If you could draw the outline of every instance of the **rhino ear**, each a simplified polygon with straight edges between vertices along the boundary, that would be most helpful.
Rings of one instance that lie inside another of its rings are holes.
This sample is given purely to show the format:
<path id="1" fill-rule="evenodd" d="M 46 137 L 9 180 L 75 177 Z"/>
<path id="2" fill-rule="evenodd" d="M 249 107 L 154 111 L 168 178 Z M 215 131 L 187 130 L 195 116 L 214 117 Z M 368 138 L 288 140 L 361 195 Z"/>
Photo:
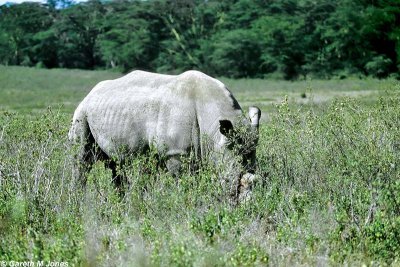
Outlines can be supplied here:
<path id="1" fill-rule="evenodd" d="M 233 132 L 233 125 L 231 121 L 227 120 L 221 120 L 219 121 L 220 127 L 220 132 L 225 136 L 229 137 Z"/>

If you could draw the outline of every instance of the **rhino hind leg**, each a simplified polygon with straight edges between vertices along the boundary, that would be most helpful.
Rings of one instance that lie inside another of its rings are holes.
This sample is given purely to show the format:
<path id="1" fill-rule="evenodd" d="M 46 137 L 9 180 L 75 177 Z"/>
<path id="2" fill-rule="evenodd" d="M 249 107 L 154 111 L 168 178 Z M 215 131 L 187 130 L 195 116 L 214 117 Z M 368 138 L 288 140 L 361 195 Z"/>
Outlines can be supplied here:
<path id="1" fill-rule="evenodd" d="M 114 186 L 118 191 L 121 197 L 122 196 L 123 196 L 125 192 L 124 186 L 129 183 L 128 182 L 127 176 L 125 172 L 120 173 L 119 169 L 123 171 L 124 161 L 122 161 L 122 160 L 118 162 L 116 160 L 110 159 L 104 152 L 103 158 L 105 165 L 105 167 L 111 169 L 112 175 L 112 179 Z"/>
<path id="2" fill-rule="evenodd" d="M 112 159 L 104 152 L 101 149 L 97 144 L 93 136 L 89 130 L 82 138 L 80 141 L 80 148 L 79 152 L 75 156 L 75 161 L 74 159 L 75 166 L 73 169 L 74 174 L 74 178 L 79 181 L 82 187 L 86 187 L 87 181 L 87 176 L 95 162 L 99 161 L 103 161 L 105 168 L 111 169 L 113 182 L 116 188 L 120 189 L 126 179 L 124 175 L 119 173 L 117 170 L 122 168 L 123 164 L 122 162 L 118 162 Z"/>
<path id="3" fill-rule="evenodd" d="M 90 171 L 94 163 L 98 157 L 98 148 L 97 150 L 94 138 L 90 130 L 87 122 L 85 118 L 78 118 L 80 119 L 75 119 L 69 133 L 69 138 L 72 143 L 78 146 L 77 150 L 74 154 L 73 166 L 72 171 L 73 178 L 76 182 L 80 183 L 81 187 L 85 188 L 87 181 L 87 175 Z"/>
<path id="4" fill-rule="evenodd" d="M 84 154 L 87 154 L 81 151 L 74 155 L 72 171 L 72 177 L 74 180 L 77 186 L 81 186 L 79 187 L 84 188 L 86 187 L 87 179 L 87 173 L 89 173 L 92 167 L 92 163 L 89 161 L 89 157 Z"/>

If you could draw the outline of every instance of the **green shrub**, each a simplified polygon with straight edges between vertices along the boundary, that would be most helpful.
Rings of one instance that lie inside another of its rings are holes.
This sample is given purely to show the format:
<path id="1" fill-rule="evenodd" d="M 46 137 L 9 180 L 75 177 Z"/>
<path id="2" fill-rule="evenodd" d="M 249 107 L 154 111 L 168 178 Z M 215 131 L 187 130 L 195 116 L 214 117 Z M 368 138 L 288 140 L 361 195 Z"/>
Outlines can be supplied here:
<path id="1" fill-rule="evenodd" d="M 38 115 L 26 115 L 3 112 L 0 118 L 0 260 L 47 260 L 68 261 L 71 265 L 124 266 L 129 264 L 157 266 L 236 266 L 291 265 L 302 262 L 308 265 L 326 265 L 397 264 L 400 259 L 400 198 L 400 96 L 397 85 L 390 85 L 377 101 L 339 97 L 326 106 L 295 104 L 287 99 L 271 109 L 267 121 L 260 127 L 260 138 L 257 150 L 259 179 L 254 187 L 253 196 L 249 201 L 233 208 L 219 178 L 222 167 L 203 162 L 195 172 L 191 168 L 191 159 L 186 159 L 181 177 L 175 178 L 159 165 L 158 157 L 154 150 L 145 155 L 134 156 L 119 172 L 126 175 L 128 182 L 122 197 L 111 181 L 111 171 L 97 162 L 89 174 L 87 188 L 81 188 L 72 180 L 73 150 L 67 139 L 70 116 L 51 109 Z"/>
<path id="2" fill-rule="evenodd" d="M 366 63 L 365 68 L 368 74 L 378 78 L 383 78 L 387 75 L 388 75 L 390 67 L 392 63 L 391 59 L 386 57 L 382 55 L 378 56 L 376 56 L 372 58 L 372 60 Z"/>

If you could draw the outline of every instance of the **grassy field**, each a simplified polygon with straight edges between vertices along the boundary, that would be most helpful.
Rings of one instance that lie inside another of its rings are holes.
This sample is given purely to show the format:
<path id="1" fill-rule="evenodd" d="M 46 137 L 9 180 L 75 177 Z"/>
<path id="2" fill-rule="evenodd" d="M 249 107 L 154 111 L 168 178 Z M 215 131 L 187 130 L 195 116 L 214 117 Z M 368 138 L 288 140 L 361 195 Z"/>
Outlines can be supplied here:
<path id="1" fill-rule="evenodd" d="M 318 81 L 223 80 L 244 108 L 255 103 L 263 110 L 259 146 L 257 151 L 259 180 L 254 188 L 253 199 L 238 207 L 232 207 L 218 179 L 220 166 L 203 165 L 197 174 L 185 170 L 178 181 L 162 169 L 158 169 L 154 153 L 136 158 L 125 170 L 130 181 L 126 196 L 121 201 L 111 182 L 111 172 L 98 163 L 90 173 L 88 186 L 84 192 L 71 178 L 72 155 L 74 148 L 68 145 L 67 134 L 73 111 L 79 102 L 98 81 L 115 78 L 121 74 L 103 71 L 53 70 L 0 66 L 0 261 L 38 261 L 66 263 L 70 266 L 313 266 L 339 265 L 356 266 L 400 265 L 400 83 L 394 80 L 357 79 Z"/>

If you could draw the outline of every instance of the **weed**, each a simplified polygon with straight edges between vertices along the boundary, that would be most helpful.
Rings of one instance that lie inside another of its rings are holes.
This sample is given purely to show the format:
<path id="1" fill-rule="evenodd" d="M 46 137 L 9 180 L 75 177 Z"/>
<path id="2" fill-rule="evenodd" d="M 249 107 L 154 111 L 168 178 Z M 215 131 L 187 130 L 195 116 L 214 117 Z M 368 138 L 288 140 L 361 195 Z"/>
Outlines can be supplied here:
<path id="1" fill-rule="evenodd" d="M 157 168 L 157 155 L 151 151 L 147 154 L 135 157 L 119 171 L 125 173 L 128 179 L 125 197 L 121 199 L 110 178 L 112 173 L 101 164 L 95 164 L 89 175 L 85 191 L 72 180 L 73 149 L 66 139 L 72 113 L 64 107 L 38 111 L 33 114 L 25 114 L 23 108 L 7 108 L 0 116 L 0 259 L 7 261 L 45 260 L 66 261 L 72 266 L 193 266 L 281 266 L 297 264 L 314 265 L 342 264 L 346 265 L 379 264 L 396 265 L 400 259 L 400 181 L 400 96 L 397 85 L 390 81 L 372 81 L 379 93 L 379 98 L 338 97 L 324 104 L 302 103 L 291 101 L 292 89 L 283 89 L 279 92 L 289 97 L 274 106 L 268 106 L 267 118 L 261 126 L 257 150 L 258 167 L 255 174 L 260 178 L 254 186 L 252 199 L 234 208 L 229 205 L 229 199 L 220 180 L 221 167 L 202 162 L 197 171 L 191 171 L 190 160 L 185 161 L 181 177 L 173 177 L 162 168 Z M 342 80 L 338 89 L 345 93 L 345 87 L 360 87 L 361 82 Z M 237 85 L 261 86 L 265 81 L 237 81 Z M 330 82 L 315 82 L 312 86 L 335 86 Z M 303 91 L 306 81 L 289 85 L 301 87 L 296 94 Z M 244 98 L 251 95 L 250 89 L 238 93 Z M 256 88 L 254 92 L 261 95 L 262 89 Z"/>

